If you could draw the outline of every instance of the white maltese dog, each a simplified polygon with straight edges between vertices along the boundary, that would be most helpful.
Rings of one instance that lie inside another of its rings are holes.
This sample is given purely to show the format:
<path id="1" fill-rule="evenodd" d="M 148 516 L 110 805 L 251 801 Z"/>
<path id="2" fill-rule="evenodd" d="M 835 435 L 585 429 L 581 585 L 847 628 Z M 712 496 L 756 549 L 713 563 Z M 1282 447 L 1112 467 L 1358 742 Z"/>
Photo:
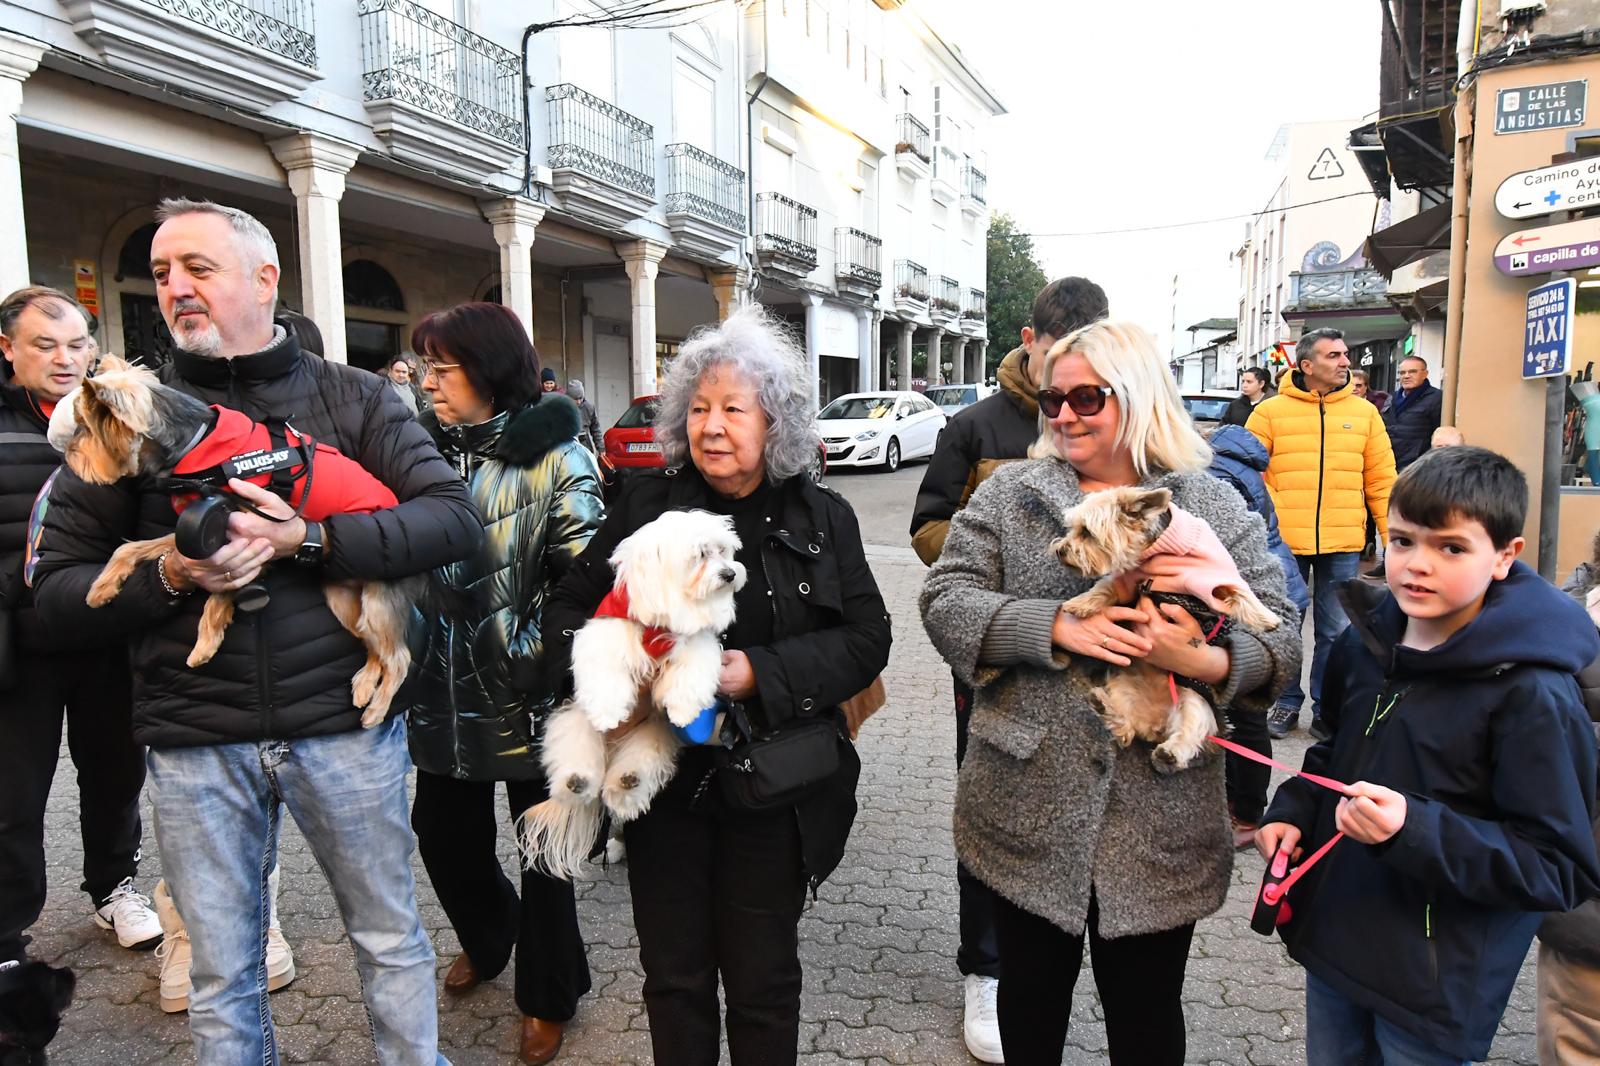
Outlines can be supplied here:
<path id="1" fill-rule="evenodd" d="M 670 511 L 640 528 L 618 545 L 610 559 L 616 582 L 592 618 L 573 638 L 574 699 L 550 715 L 543 738 L 542 763 L 552 796 L 523 814 L 520 839 L 526 864 L 567 880 L 575 875 L 597 837 L 603 805 L 618 823 L 641 816 L 673 775 L 680 741 L 670 726 L 688 727 L 714 704 L 723 655 L 718 636 L 734 621 L 734 593 L 746 584 L 745 567 L 733 558 L 740 546 L 731 518 L 702 511 Z M 629 720 L 646 688 L 652 705 L 648 713 L 621 737 L 609 742 L 606 733 Z"/>

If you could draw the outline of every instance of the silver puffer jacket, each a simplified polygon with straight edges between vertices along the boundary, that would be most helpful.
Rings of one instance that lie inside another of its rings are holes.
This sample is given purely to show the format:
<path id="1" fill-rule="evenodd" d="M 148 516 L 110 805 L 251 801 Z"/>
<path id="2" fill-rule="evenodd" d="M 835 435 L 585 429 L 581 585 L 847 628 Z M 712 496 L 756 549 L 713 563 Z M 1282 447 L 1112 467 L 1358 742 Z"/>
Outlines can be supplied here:
<path id="1" fill-rule="evenodd" d="M 482 548 L 472 558 L 439 570 L 444 600 L 426 621 L 426 642 L 409 686 L 414 700 L 409 722 L 412 759 L 421 770 L 466 780 L 524 780 L 541 775 L 537 754 L 538 719 L 551 708 L 552 696 L 545 682 L 542 616 L 545 601 L 602 522 L 603 508 L 598 472 L 592 455 L 576 441 L 582 424 L 577 406 L 560 393 L 545 393 L 532 405 L 475 426 L 441 426 L 424 417 L 444 456 L 465 480 L 483 517 L 486 534 Z"/>

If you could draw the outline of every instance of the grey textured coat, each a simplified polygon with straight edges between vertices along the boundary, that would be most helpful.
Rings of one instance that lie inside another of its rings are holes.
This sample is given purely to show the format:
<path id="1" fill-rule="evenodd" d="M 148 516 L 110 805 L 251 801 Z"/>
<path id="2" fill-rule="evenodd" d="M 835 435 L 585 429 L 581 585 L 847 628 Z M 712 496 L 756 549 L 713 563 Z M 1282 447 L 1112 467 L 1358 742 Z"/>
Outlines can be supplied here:
<path id="1" fill-rule="evenodd" d="M 1060 565 L 1047 546 L 1066 530 L 1060 515 L 1084 497 L 1072 467 L 1050 459 L 1012 464 L 994 474 L 956 517 L 922 594 L 923 620 L 932 640 L 956 674 L 976 687 L 968 750 L 958 778 L 954 829 L 958 857 L 977 877 L 1020 907 L 1078 936 L 1084 931 L 1091 891 L 1098 897 L 1100 934 L 1115 937 L 1169 930 L 1217 911 L 1226 896 L 1232 860 L 1220 754 L 1208 754 L 1184 772 L 1158 776 L 1151 763 L 1149 743 L 1119 748 L 1094 708 L 1086 663 L 1052 647 L 1049 634 L 1059 604 L 1090 587 L 1092 580 Z M 1232 488 L 1199 472 L 1151 478 L 1148 483 L 1172 488 L 1175 502 L 1211 525 L 1262 602 L 1285 619 L 1298 616 L 1287 599 L 1281 566 L 1267 548 L 1265 528 Z M 1241 632 L 1230 638 L 1231 674 L 1218 693 L 1219 704 L 1264 713 L 1300 666 L 1300 639 L 1291 626 L 1257 637 Z"/>

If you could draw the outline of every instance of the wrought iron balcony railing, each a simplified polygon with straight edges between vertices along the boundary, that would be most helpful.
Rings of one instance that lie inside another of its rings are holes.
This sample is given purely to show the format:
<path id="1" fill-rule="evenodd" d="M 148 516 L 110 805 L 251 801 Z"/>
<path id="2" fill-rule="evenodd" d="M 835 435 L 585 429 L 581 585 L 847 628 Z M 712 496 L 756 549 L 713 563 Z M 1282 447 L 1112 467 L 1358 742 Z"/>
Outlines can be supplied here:
<path id="1" fill-rule="evenodd" d="M 525 140 L 517 94 L 520 86 L 519 56 L 410 0 L 359 0 L 358 9 L 362 41 L 364 98 L 369 101 L 399 100 L 521 148 Z"/>
<path id="2" fill-rule="evenodd" d="M 968 162 L 963 170 L 962 189 L 963 195 L 981 205 L 986 205 L 986 174 Z"/>
<path id="3" fill-rule="evenodd" d="M 952 315 L 957 315 L 961 312 L 960 293 L 960 287 L 957 281 L 946 276 L 939 276 L 931 300 L 931 307 L 945 311 Z"/>
<path id="4" fill-rule="evenodd" d="M 654 196 L 655 180 L 653 127 L 630 113 L 571 84 L 563 83 L 547 88 L 550 131 L 549 164 L 553 169 L 576 169 L 645 196 Z"/>
<path id="5" fill-rule="evenodd" d="M 1384 305 L 1388 281 L 1382 274 L 1370 268 L 1316 273 L 1291 273 L 1291 307 L 1302 310 L 1371 305 Z"/>
<path id="6" fill-rule="evenodd" d="M 743 233 L 745 226 L 745 175 L 742 170 L 687 142 L 665 145 L 667 168 L 667 192 L 665 203 L 668 214 L 691 214 Z"/>
<path id="7" fill-rule="evenodd" d="M 986 293 L 983 289 L 969 288 L 966 294 L 966 303 L 961 315 L 963 319 L 982 322 L 986 319 Z"/>
<path id="8" fill-rule="evenodd" d="M 836 231 L 836 273 L 839 278 L 855 280 L 876 288 L 882 281 L 881 255 L 882 251 L 882 242 L 880 238 L 854 227 L 839 227 Z"/>
<path id="9" fill-rule="evenodd" d="M 911 114 L 905 113 L 898 116 L 898 141 L 896 147 L 896 153 L 906 152 L 915 155 L 925 163 L 931 162 L 930 137 L 928 128 Z"/>
<path id="10" fill-rule="evenodd" d="M 896 262 L 895 280 L 897 297 L 927 303 L 930 294 L 928 270 L 922 265 L 907 259 L 903 259 Z"/>
<path id="11" fill-rule="evenodd" d="M 817 210 L 774 191 L 757 194 L 756 211 L 756 244 L 758 251 L 776 253 L 815 265 L 817 261 Z"/>
<path id="12" fill-rule="evenodd" d="M 309 67 L 317 66 L 312 0 L 145 0 L 153 7 Z"/>

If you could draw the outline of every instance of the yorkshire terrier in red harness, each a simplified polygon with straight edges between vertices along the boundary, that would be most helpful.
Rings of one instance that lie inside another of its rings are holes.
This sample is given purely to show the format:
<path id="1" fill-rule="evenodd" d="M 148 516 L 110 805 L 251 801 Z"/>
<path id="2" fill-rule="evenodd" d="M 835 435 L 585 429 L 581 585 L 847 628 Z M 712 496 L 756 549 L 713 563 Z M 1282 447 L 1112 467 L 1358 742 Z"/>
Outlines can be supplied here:
<path id="1" fill-rule="evenodd" d="M 213 406 L 159 383 L 151 371 L 106 355 L 97 373 L 55 407 L 47 434 L 72 471 L 87 482 L 105 485 L 136 474 L 165 480 L 174 489 L 173 506 L 180 513 L 236 476 L 283 491 L 296 514 L 316 522 L 335 514 L 372 512 L 397 505 L 395 494 L 353 460 L 282 425 L 270 428 L 233 409 Z M 410 578 L 394 582 L 329 581 L 323 584 L 328 606 L 343 627 L 366 645 L 369 659 L 352 680 L 352 696 L 367 728 L 382 722 L 411 664 L 404 637 L 406 620 L 424 579 Z M 112 602 L 139 563 L 156 559 L 177 545 L 176 534 L 150 540 L 129 542 L 118 548 L 90 589 L 86 603 L 97 608 Z M 215 656 L 236 608 L 235 592 L 210 593 L 187 666 L 199 667 Z"/>
<path id="2" fill-rule="evenodd" d="M 681 743 L 671 726 L 688 727 L 715 703 L 722 653 L 719 637 L 734 621 L 734 593 L 746 584 L 745 567 L 733 558 L 740 546 L 730 518 L 701 511 L 668 511 L 620 542 L 609 560 L 615 572 L 614 587 L 572 642 L 573 701 L 551 715 L 543 737 L 542 760 L 552 797 L 528 810 L 522 818 L 521 838 L 526 864 L 571 879 L 597 837 L 603 805 L 617 823 L 641 816 L 673 775 Z M 630 719 L 642 698 L 651 704 L 630 731 L 609 742 L 606 734 Z"/>

